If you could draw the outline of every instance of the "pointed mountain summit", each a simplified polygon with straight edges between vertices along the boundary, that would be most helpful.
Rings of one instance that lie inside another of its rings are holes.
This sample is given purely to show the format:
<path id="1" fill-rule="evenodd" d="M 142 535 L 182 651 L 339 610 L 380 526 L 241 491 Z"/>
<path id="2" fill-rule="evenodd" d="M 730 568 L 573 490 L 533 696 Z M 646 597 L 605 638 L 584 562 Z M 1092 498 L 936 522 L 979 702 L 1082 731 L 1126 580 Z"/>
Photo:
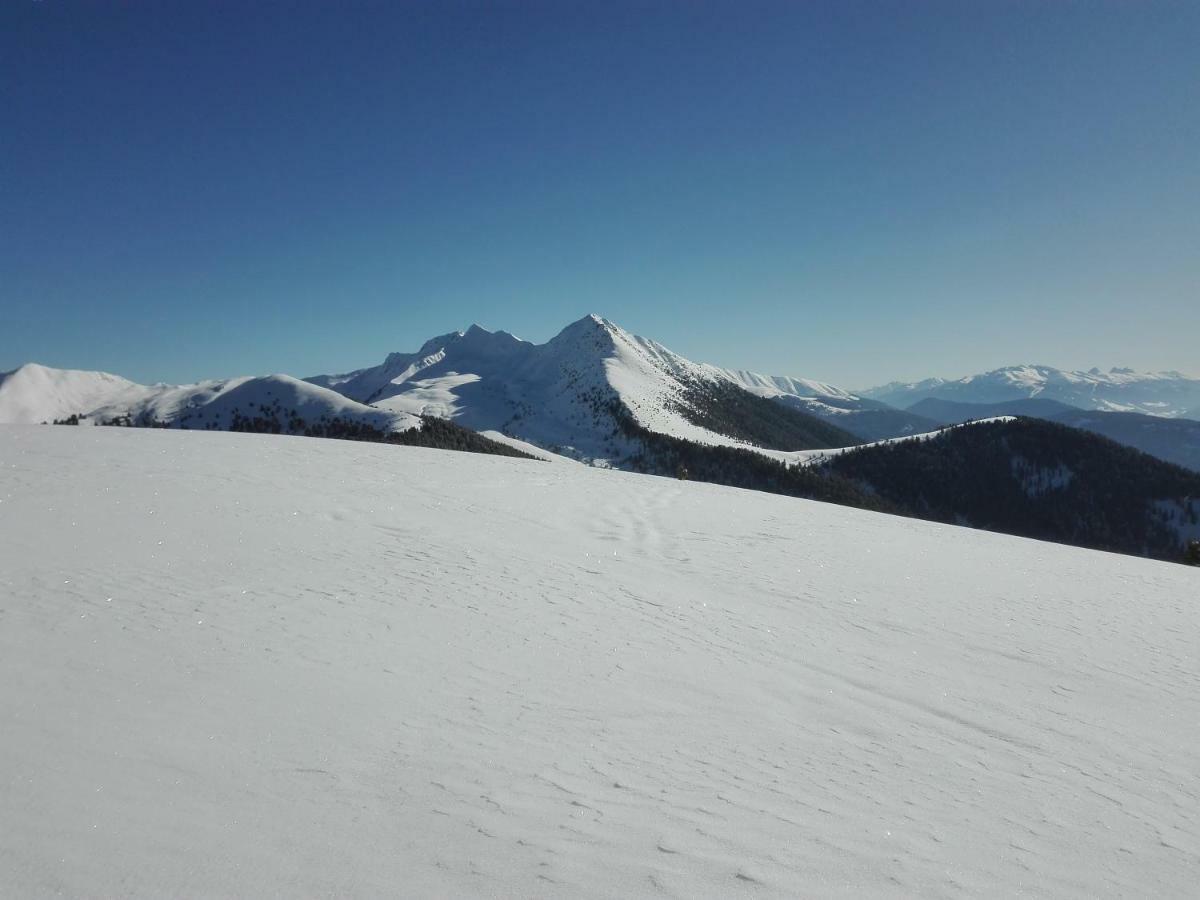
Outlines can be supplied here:
<path id="1" fill-rule="evenodd" d="M 392 353 L 378 366 L 338 375 L 315 376 L 307 380 L 381 409 L 446 418 L 479 431 L 496 431 L 583 460 L 619 466 L 636 449 L 627 436 L 631 427 L 707 445 L 785 451 L 856 444 L 856 435 L 748 392 L 722 370 L 692 362 L 656 342 L 628 332 L 599 315 L 589 314 L 568 325 L 543 345 L 523 341 L 503 331 L 491 332 L 477 325 L 429 340 L 415 353 Z"/>

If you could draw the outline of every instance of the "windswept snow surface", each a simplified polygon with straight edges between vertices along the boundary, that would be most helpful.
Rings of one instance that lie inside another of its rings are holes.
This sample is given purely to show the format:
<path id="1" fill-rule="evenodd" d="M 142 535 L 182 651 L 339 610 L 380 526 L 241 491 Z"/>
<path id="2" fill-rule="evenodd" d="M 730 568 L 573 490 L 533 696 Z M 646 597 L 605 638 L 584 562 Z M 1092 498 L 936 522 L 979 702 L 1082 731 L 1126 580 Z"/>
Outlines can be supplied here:
<path id="1" fill-rule="evenodd" d="M 950 897 L 1194 897 L 1200 864 L 1200 676 L 1200 572 L 1177 566 L 722 487 L 563 465 L 361 443 L 228 433 L 6 426 L 0 442 L 0 895 L 39 896 Z"/>

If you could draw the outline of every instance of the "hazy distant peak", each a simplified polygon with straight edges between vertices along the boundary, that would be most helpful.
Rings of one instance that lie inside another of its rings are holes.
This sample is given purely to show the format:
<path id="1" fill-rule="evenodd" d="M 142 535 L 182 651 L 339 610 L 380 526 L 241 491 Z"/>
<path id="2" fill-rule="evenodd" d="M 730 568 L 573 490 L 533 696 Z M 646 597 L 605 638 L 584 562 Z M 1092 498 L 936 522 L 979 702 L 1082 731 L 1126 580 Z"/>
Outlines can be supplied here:
<path id="1" fill-rule="evenodd" d="M 1039 397 L 1056 400 L 1082 409 L 1133 412 L 1170 417 L 1186 416 L 1200 401 L 1200 379 L 1189 378 L 1178 372 L 1140 372 L 1128 367 L 1112 367 L 1106 372 L 1097 367 L 1084 370 L 1065 370 L 1042 364 L 1026 364 L 1004 367 L 950 381 L 938 378 L 912 383 L 895 382 L 861 392 L 864 396 L 902 408 L 909 408 L 927 398 L 973 403 L 994 403 Z"/>

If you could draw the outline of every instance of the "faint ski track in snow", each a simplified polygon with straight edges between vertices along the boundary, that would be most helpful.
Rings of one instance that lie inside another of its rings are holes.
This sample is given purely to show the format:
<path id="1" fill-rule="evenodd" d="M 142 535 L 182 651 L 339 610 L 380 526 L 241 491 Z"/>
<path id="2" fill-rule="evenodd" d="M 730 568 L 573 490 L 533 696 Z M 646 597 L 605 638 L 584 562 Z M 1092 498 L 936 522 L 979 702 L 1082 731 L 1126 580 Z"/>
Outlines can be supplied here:
<path id="1" fill-rule="evenodd" d="M 439 451 L 253 435 L 11 426 L 0 432 L 0 894 L 16 896 L 467 896 L 534 897 L 1192 896 L 1200 861 L 1196 772 L 1200 770 L 1199 579 L 1192 569 L 697 483 Z"/>

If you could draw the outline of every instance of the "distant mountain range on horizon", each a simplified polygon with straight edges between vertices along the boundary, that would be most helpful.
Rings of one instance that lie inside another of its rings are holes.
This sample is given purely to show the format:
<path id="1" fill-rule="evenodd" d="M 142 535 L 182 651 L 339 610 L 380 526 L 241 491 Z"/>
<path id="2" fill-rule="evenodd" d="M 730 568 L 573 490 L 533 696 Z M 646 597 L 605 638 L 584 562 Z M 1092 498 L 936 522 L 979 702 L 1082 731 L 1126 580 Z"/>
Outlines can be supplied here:
<path id="1" fill-rule="evenodd" d="M 860 395 L 898 408 L 911 409 L 919 402 L 929 399 L 976 403 L 995 403 L 1037 398 L 1058 401 L 1074 408 L 1110 412 L 1140 413 L 1170 418 L 1195 417 L 1200 410 L 1200 380 L 1175 371 L 1149 373 L 1114 367 L 1106 372 L 1096 368 L 1085 371 L 1069 371 L 1043 365 L 1018 365 L 952 380 L 933 378 L 911 383 L 895 382 L 862 391 Z"/>

